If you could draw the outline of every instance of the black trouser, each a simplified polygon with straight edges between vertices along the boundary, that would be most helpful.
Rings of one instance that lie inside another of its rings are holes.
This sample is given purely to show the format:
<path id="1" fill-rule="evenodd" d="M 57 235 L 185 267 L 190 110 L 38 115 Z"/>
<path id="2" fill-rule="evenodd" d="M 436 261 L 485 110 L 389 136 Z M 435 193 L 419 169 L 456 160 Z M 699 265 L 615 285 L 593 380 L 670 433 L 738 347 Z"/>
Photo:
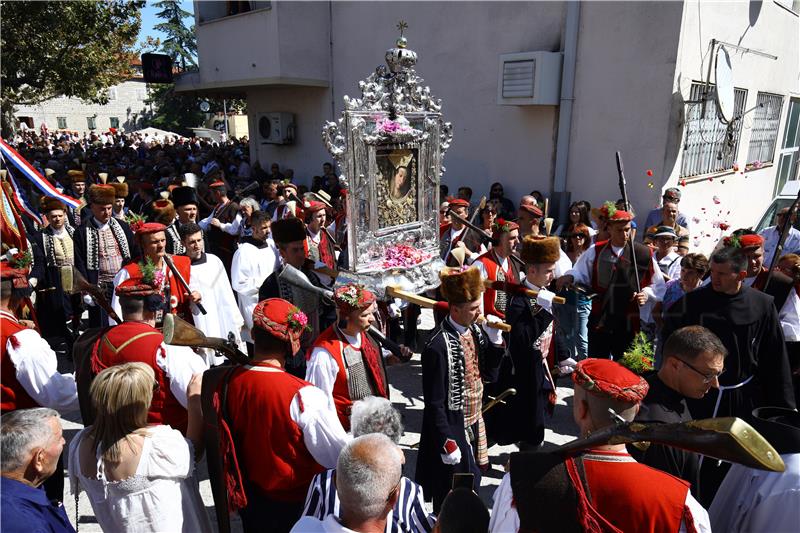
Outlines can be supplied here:
<path id="1" fill-rule="evenodd" d="M 616 360 L 621 358 L 632 342 L 634 335 L 633 331 L 609 331 L 603 328 L 597 327 L 601 316 L 595 315 L 590 315 L 588 323 L 588 357 L 609 359 L 611 355 Z"/>
<path id="2" fill-rule="evenodd" d="M 109 324 L 109 316 L 99 305 L 95 304 L 94 306 L 89 306 L 88 312 L 89 318 L 89 328 L 98 327 L 107 327 Z M 112 281 L 107 283 L 99 283 L 98 287 L 103 293 L 108 303 L 111 304 L 114 288 Z"/>
<path id="3" fill-rule="evenodd" d="M 246 490 L 248 505 L 239 511 L 243 525 L 243 529 L 246 533 L 253 532 L 288 533 L 301 516 L 304 502 L 284 502 L 272 500 L 260 494 L 250 485 Z"/>
<path id="4" fill-rule="evenodd" d="M 797 406 L 800 406 L 800 341 L 791 342 L 787 340 L 786 347 L 791 369 L 796 403 Z"/>

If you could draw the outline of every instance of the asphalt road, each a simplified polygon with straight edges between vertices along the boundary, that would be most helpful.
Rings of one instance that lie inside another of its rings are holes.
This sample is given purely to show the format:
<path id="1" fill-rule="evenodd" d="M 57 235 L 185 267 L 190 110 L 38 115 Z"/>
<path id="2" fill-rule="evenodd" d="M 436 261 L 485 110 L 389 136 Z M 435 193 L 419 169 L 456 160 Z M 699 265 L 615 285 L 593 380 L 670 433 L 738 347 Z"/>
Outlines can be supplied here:
<path id="1" fill-rule="evenodd" d="M 418 451 L 410 446 L 419 441 L 423 410 L 421 364 L 419 354 L 415 354 L 409 363 L 388 368 L 391 400 L 402 415 L 405 432 L 400 443 L 406 456 L 405 475 L 413 480 Z M 577 429 L 572 421 L 571 410 L 573 393 L 570 379 L 562 378 L 557 384 L 558 403 L 546 430 L 544 446 L 553 446 L 573 440 L 577 434 Z M 500 483 L 509 454 L 517 450 L 515 446 L 494 445 L 489 449 L 491 468 L 483 476 L 479 494 L 490 509 L 494 490 Z M 85 493 L 81 493 L 78 505 L 78 523 L 80 532 L 97 532 L 102 531 L 97 523 L 89 501 Z M 216 523 L 210 486 L 204 459 L 198 465 L 198 476 L 201 494 L 214 529 Z M 64 415 L 64 432 L 67 445 L 82 426 L 78 412 Z M 433 325 L 431 312 L 424 309 L 419 329 L 421 347 Z M 71 493 L 68 478 L 65 482 L 65 506 L 71 521 L 75 523 L 75 500 Z M 237 516 L 232 517 L 234 531 L 241 531 L 241 525 Z"/>

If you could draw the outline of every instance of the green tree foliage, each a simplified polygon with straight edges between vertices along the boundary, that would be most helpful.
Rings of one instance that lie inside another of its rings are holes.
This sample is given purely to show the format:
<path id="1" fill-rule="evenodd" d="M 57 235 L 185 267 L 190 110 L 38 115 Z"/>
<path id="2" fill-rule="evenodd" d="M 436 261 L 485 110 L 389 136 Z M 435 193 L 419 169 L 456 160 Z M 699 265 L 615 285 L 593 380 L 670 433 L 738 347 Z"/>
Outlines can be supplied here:
<path id="1" fill-rule="evenodd" d="M 152 4 L 161 10 L 155 15 L 164 21 L 154 26 L 154 29 L 162 32 L 167 36 L 161 43 L 161 51 L 170 56 L 175 64 L 180 64 L 182 70 L 186 70 L 187 66 L 197 67 L 196 59 L 197 49 L 194 26 L 188 27 L 184 24 L 184 19 L 189 18 L 192 14 L 182 9 L 179 2 L 175 0 L 161 0 Z"/>
<path id="2" fill-rule="evenodd" d="M 6 1 L 0 2 L 3 29 L 0 41 L 3 104 L 34 104 L 58 96 L 77 97 L 90 102 L 105 103 L 108 99 L 105 89 L 128 78 L 136 40 L 140 29 L 143 0 L 75 0 L 70 2 Z"/>

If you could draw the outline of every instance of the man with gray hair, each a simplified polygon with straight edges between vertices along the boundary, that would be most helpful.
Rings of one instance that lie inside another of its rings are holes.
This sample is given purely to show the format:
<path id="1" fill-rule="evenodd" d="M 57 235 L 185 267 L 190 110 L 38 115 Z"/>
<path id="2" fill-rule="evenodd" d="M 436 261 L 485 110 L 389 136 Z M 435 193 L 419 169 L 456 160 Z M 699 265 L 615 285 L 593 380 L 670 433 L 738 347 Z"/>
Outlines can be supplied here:
<path id="1" fill-rule="evenodd" d="M 0 521 L 4 531 L 12 532 L 34 531 L 75 532 L 61 503 L 52 504 L 40 485 L 55 472 L 65 442 L 58 413 L 50 408 L 17 409 L 0 417 L 0 468 L 2 472 L 2 481 L 0 485 Z"/>
<path id="2" fill-rule="evenodd" d="M 388 436 L 378 433 L 373 433 L 358 437 L 349 443 L 341 452 L 337 462 L 337 491 L 341 504 L 339 516 L 330 513 L 323 521 L 306 515 L 296 523 L 291 532 L 304 533 L 370 532 L 387 530 L 388 516 L 400 497 L 402 478 L 403 453 Z"/>
<path id="3" fill-rule="evenodd" d="M 386 518 L 385 532 L 430 533 L 436 520 L 425 511 L 423 488 L 403 475 L 400 480 L 397 500 Z M 400 414 L 386 398 L 370 396 L 354 403 L 351 412 L 351 428 L 353 437 L 358 438 L 365 435 L 383 434 L 389 438 L 394 444 L 398 443 L 403 431 Z M 341 482 L 341 476 L 337 481 L 336 470 L 331 469 L 316 475 L 310 485 L 303 512 L 303 516 L 314 517 L 324 524 L 328 516 L 341 517 L 342 502 L 336 486 Z M 304 518 L 309 524 L 311 518 Z M 402 452 L 397 448 L 403 461 Z M 299 522 L 296 529 L 300 527 Z"/>

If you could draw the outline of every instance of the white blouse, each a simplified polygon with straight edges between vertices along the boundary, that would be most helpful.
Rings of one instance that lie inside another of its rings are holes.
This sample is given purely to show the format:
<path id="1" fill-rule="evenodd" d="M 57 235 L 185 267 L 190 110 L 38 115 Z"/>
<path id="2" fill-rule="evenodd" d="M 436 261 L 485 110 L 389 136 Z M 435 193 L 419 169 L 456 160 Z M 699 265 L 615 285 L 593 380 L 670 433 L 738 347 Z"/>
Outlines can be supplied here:
<path id="1" fill-rule="evenodd" d="M 123 480 L 107 481 L 102 468 L 102 459 L 98 459 L 97 477 L 89 478 L 81 474 L 79 449 L 88 428 L 83 430 L 76 435 L 69 447 L 68 473 L 73 494 L 77 494 L 81 488 L 87 493 L 99 524 L 104 531 L 133 532 L 181 532 L 203 533 L 212 531 L 200 493 L 197 480 L 194 476 L 194 447 L 179 431 L 163 425 L 149 427 L 135 474 Z"/>

